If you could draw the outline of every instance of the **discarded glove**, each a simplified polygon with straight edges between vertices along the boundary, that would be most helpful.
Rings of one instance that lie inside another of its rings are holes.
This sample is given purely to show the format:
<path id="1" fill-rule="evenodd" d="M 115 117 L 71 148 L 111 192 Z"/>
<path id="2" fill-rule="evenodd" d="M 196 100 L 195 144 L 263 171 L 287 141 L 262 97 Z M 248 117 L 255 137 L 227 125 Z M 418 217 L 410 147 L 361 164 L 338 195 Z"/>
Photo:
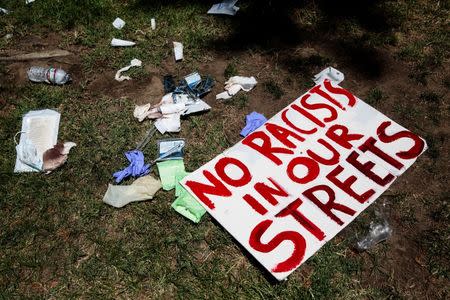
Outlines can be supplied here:
<path id="1" fill-rule="evenodd" d="M 125 153 L 125 155 L 129 161 L 130 165 L 124 169 L 114 173 L 113 176 L 118 184 L 125 178 L 130 176 L 135 177 L 140 177 L 146 175 L 150 173 L 150 165 L 148 164 L 144 165 L 144 156 L 142 152 L 137 150 L 133 150 Z"/>
<path id="2" fill-rule="evenodd" d="M 125 186 L 121 186 L 113 185 L 109 184 L 108 189 L 105 194 L 102 201 L 116 208 L 120 208 L 132 202 L 141 201 L 145 200 L 152 199 L 154 195 L 161 187 L 161 182 L 157 179 L 150 175 L 144 176 L 137 179 L 130 185 Z"/>
<path id="3" fill-rule="evenodd" d="M 225 86 L 224 88 L 226 91 L 216 95 L 216 99 L 229 99 L 242 89 L 246 92 L 247 92 L 254 88 L 254 87 L 257 83 L 256 79 L 254 77 L 232 76 L 226 83 L 225 81 Z"/>
<path id="4" fill-rule="evenodd" d="M 240 133 L 241 136 L 245 137 L 258 128 L 264 124 L 267 120 L 262 114 L 256 112 L 252 112 L 246 116 L 246 125 L 242 130 Z"/>

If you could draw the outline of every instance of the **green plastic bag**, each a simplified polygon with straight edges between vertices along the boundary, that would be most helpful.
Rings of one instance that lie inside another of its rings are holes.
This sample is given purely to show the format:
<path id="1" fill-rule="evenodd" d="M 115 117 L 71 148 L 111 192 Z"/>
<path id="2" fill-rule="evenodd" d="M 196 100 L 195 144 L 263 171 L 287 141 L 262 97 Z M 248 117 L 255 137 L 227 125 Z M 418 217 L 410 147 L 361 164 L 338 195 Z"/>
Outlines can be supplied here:
<path id="1" fill-rule="evenodd" d="M 175 201 L 171 205 L 173 209 L 193 222 L 198 223 L 206 211 L 200 203 L 179 183 L 183 178 L 190 173 L 184 172 L 184 174 L 179 173 L 176 177 L 176 181 L 175 194 L 177 197 Z"/>
<path id="2" fill-rule="evenodd" d="M 185 168 L 184 166 L 184 162 L 181 158 L 176 160 L 169 160 L 157 163 L 158 170 L 163 189 L 167 191 L 173 189 L 178 182 L 176 179 L 176 176 L 186 176 Z"/>

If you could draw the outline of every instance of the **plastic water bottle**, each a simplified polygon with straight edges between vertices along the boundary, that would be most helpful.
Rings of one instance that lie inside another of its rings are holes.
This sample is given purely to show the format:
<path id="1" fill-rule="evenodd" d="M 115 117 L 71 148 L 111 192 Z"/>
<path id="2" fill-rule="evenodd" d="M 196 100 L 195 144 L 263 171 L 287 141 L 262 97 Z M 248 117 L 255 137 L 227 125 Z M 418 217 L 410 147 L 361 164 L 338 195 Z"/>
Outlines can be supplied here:
<path id="1" fill-rule="evenodd" d="M 28 70 L 27 74 L 30 81 L 39 83 L 44 82 L 51 84 L 62 85 L 66 83 L 71 80 L 70 75 L 65 72 L 64 70 L 57 68 L 32 67 Z"/>

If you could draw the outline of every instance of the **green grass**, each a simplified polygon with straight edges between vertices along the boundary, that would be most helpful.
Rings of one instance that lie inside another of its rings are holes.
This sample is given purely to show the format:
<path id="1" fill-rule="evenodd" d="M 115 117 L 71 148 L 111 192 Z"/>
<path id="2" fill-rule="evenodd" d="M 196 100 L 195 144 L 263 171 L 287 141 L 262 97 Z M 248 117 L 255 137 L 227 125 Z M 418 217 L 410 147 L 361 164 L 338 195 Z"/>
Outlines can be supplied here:
<path id="1" fill-rule="evenodd" d="M 276 82 L 272 81 L 269 81 L 264 83 L 264 86 L 267 92 L 271 94 L 276 100 L 280 99 L 284 94 L 284 92 L 282 89 Z"/>
<path id="2" fill-rule="evenodd" d="M 365 98 L 365 101 L 369 104 L 373 106 L 376 105 L 380 104 L 379 103 L 384 97 L 382 90 L 378 88 L 374 88 L 370 90 L 368 94 Z"/>

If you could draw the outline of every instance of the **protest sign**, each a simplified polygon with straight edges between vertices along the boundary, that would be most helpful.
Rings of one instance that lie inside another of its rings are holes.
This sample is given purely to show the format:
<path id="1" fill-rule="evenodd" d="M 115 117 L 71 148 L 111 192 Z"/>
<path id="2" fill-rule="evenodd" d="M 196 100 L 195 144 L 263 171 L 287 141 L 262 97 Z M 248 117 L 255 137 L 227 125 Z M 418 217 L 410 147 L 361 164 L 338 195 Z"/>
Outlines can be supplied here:
<path id="1" fill-rule="evenodd" d="M 278 280 L 284 279 L 346 226 L 381 195 L 416 159 L 427 147 L 424 140 L 393 121 L 346 90 L 326 80 L 311 89 L 273 117 L 257 130 L 185 178 L 181 183 L 233 237 L 238 241 Z"/>

